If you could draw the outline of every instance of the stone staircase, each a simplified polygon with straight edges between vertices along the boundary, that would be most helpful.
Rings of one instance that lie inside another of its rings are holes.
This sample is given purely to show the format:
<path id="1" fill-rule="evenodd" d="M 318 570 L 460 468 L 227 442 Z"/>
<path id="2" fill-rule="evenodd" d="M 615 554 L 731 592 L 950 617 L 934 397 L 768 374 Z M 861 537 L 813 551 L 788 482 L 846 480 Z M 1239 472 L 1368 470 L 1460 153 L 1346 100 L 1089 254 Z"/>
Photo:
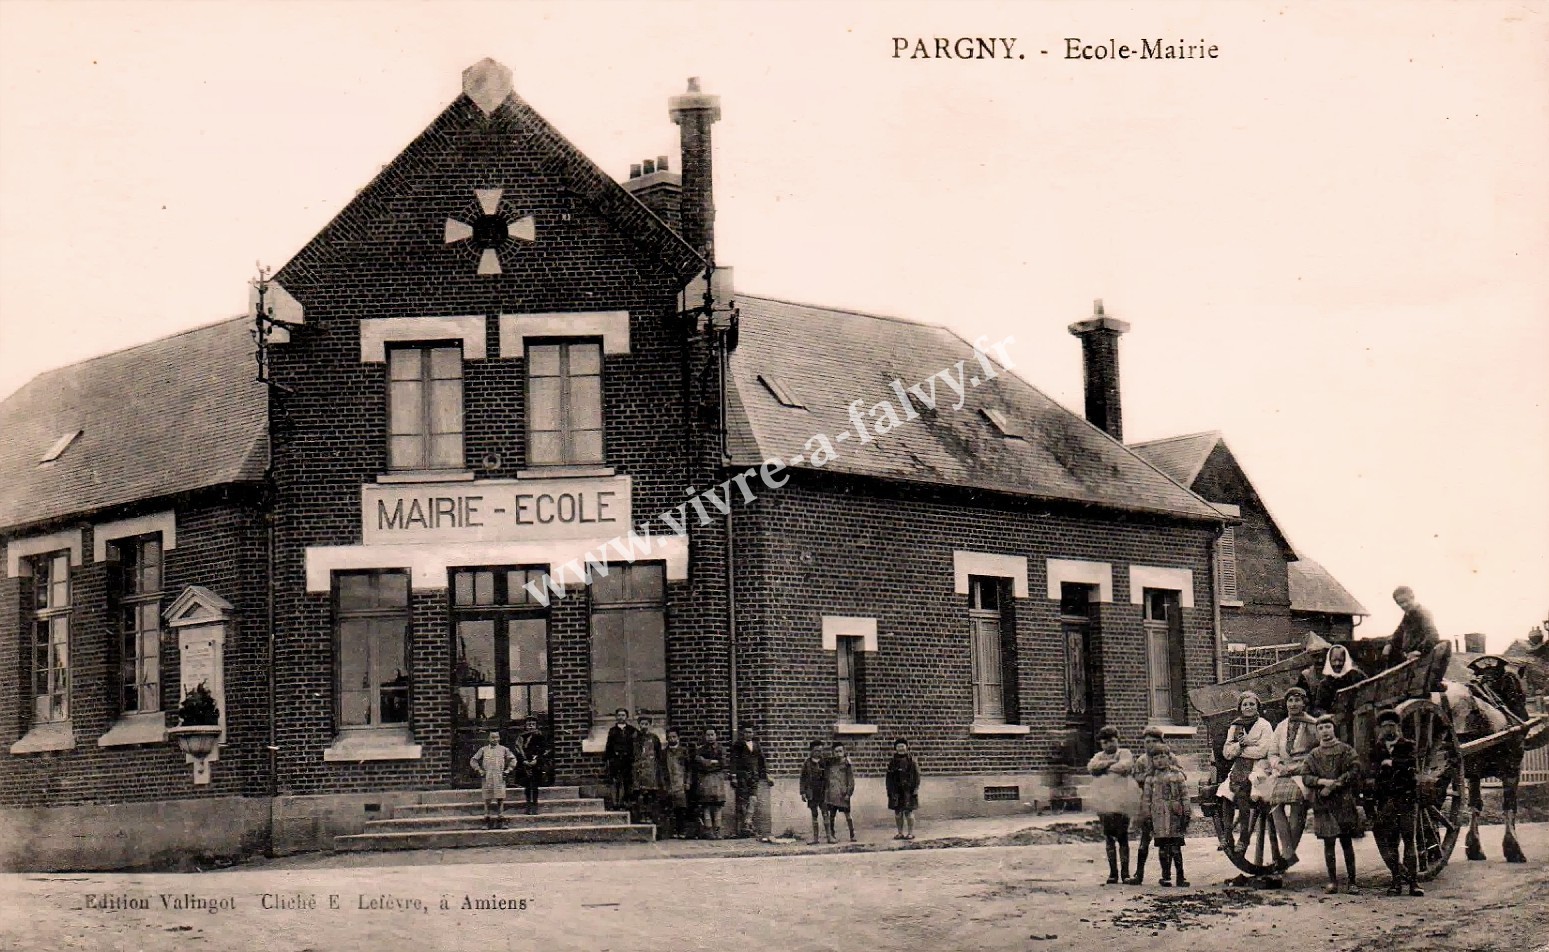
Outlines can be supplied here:
<path id="1" fill-rule="evenodd" d="M 521 787 L 507 787 L 516 798 L 505 801 L 505 829 L 484 829 L 484 806 L 478 790 L 453 790 L 424 793 L 419 804 L 395 807 L 391 819 L 366 821 L 364 833 L 334 837 L 334 848 L 337 852 L 529 845 L 580 842 L 652 842 L 655 838 L 654 824 L 632 824 L 627 812 L 606 810 L 602 799 L 581 797 L 578 787 L 543 787 L 539 792 L 539 813 L 526 815 Z"/>

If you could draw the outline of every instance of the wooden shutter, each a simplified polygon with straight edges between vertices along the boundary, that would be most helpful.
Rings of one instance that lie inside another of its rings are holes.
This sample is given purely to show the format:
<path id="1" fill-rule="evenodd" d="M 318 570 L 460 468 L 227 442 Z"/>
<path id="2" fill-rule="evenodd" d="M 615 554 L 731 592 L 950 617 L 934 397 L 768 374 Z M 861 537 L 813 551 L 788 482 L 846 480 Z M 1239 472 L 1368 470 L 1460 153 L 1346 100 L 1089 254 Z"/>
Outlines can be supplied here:
<path id="1" fill-rule="evenodd" d="M 1218 594 L 1218 602 L 1235 602 L 1240 601 L 1237 571 L 1237 559 L 1235 551 L 1235 527 L 1227 527 L 1223 531 L 1217 543 L 1219 589 Z"/>
<path id="2" fill-rule="evenodd" d="M 1186 679 L 1186 666 L 1184 648 L 1184 632 L 1181 608 L 1177 596 L 1170 599 L 1167 607 L 1168 657 L 1172 697 L 1172 722 L 1176 725 L 1184 725 L 1188 723 Z"/>

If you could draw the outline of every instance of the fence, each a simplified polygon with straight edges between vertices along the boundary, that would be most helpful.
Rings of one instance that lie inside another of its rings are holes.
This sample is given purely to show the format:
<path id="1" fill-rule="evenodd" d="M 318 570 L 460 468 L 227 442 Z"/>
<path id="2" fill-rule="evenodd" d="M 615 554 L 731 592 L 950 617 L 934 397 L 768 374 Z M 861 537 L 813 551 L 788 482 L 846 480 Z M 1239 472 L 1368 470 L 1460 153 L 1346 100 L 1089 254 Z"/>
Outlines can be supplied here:
<path id="1" fill-rule="evenodd" d="M 1251 647 L 1241 644 L 1232 643 L 1227 645 L 1223 658 L 1223 667 L 1224 679 L 1231 679 L 1249 674 L 1301 653 L 1305 649 L 1301 643 Z"/>

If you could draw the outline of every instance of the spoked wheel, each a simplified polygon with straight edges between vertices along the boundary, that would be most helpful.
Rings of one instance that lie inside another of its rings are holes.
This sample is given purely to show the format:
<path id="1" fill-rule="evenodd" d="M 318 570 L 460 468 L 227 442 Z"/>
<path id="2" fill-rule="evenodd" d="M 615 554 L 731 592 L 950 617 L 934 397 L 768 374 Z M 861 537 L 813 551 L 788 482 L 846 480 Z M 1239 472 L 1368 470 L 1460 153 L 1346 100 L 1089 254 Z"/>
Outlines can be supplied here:
<path id="1" fill-rule="evenodd" d="M 1402 723 L 1403 733 L 1415 742 L 1417 793 L 1415 811 L 1415 833 L 1419 880 L 1432 881 L 1445 868 L 1461 831 L 1466 793 L 1463 758 L 1449 718 L 1439 706 L 1426 699 L 1412 699 L 1397 707 Z"/>
<path id="2" fill-rule="evenodd" d="M 1240 837 L 1240 817 L 1232 804 L 1215 797 L 1215 804 L 1206 804 L 1206 811 L 1213 821 L 1213 826 L 1222 850 L 1236 867 L 1245 873 L 1256 876 L 1279 877 L 1288 867 L 1275 832 L 1272 816 L 1274 807 L 1255 801 L 1251 809 L 1246 843 Z"/>

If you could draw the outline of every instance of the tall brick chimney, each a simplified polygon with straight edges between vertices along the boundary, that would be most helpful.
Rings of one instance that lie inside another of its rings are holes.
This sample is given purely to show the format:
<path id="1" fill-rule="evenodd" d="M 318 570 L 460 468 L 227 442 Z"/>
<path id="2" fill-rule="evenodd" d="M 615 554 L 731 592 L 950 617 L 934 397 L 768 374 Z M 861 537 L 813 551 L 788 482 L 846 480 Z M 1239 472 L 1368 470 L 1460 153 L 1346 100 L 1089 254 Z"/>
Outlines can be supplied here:
<path id="1" fill-rule="evenodd" d="M 670 98 L 669 115 L 680 128 L 681 152 L 681 185 L 680 234 L 687 243 L 707 259 L 712 259 L 714 244 L 714 211 L 712 185 L 711 126 L 721 118 L 720 97 L 701 93 L 698 77 L 688 79 L 687 93 Z"/>
<path id="2" fill-rule="evenodd" d="M 1092 318 L 1071 324 L 1067 330 L 1082 340 L 1085 384 L 1085 415 L 1088 421 L 1105 431 L 1116 440 L 1123 442 L 1118 359 L 1118 336 L 1129 331 L 1129 323 L 1105 316 L 1101 299 L 1094 301 L 1094 312 Z"/>

